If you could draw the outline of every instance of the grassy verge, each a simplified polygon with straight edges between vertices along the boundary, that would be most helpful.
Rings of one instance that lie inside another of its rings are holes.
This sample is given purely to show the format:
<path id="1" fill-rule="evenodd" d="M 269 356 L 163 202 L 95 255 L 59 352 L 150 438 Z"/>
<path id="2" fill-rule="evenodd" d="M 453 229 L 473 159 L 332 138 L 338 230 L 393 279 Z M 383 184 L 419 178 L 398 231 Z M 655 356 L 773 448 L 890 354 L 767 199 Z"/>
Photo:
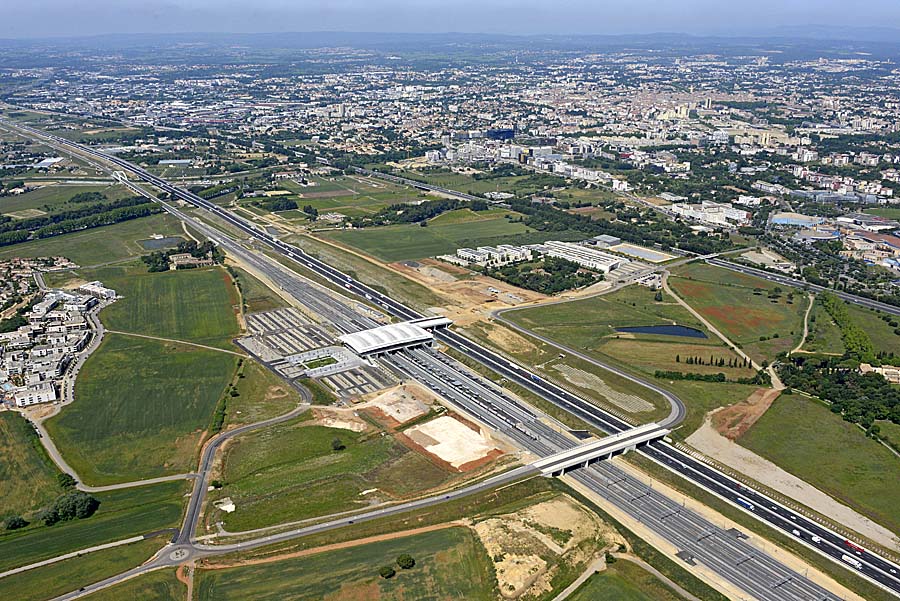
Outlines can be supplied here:
<path id="1" fill-rule="evenodd" d="M 57 482 L 58 470 L 47 454 L 32 426 L 19 414 L 11 412 L 0 412 L 0 500 L 0 519 L 8 515 L 21 515 L 46 505 L 62 492 Z"/>
<path id="2" fill-rule="evenodd" d="M 239 396 L 227 398 L 226 424 L 231 425 L 238 425 L 257 422 L 284 414 L 298 405 L 302 400 L 299 392 L 261 364 L 251 359 L 244 359 L 238 371 L 235 385 Z"/>
<path id="3" fill-rule="evenodd" d="M 0 579 L 0 597 L 20 601 L 41 601 L 52 598 L 125 571 L 140 564 L 150 558 L 162 545 L 161 541 L 150 539 L 115 548 L 99 551 Z"/>
<path id="4" fill-rule="evenodd" d="M 412 536 L 266 564 L 219 570 L 198 570 L 196 586 L 199 600 L 266 599 L 304 598 L 354 601 L 361 598 L 398 598 L 413 600 L 456 598 L 486 601 L 497 598 L 496 584 L 489 558 L 474 533 L 462 526 Z M 380 578 L 378 571 L 381 566 L 393 564 L 396 557 L 405 552 L 414 556 L 415 566 L 405 571 L 394 565 L 397 574 L 390 579 Z"/>
<path id="5" fill-rule="evenodd" d="M 170 601 L 184 598 L 186 591 L 186 586 L 178 580 L 174 569 L 166 569 L 151 572 L 89 595 L 84 598 L 93 601 L 120 601 L 124 599 L 134 599 L 142 601 Z"/>
<path id="6" fill-rule="evenodd" d="M 100 506 L 91 518 L 61 522 L 49 527 L 38 521 L 24 530 L 0 532 L 0 571 L 33 563 L 92 546 L 119 540 L 178 525 L 182 514 L 183 494 L 189 489 L 185 482 L 172 482 L 141 487 L 93 494 L 100 502 Z"/>
<path id="7" fill-rule="evenodd" d="M 856 425 L 845 421 L 818 402 L 797 394 L 781 396 L 760 419 L 738 442 L 744 446 L 811 484 L 829 495 L 895 532 L 900 531 L 900 460 L 876 441 L 867 438 Z M 824 463 L 822 457 L 829 457 Z"/>
<path id="8" fill-rule="evenodd" d="M 869 601 L 897 601 L 894 596 L 860 577 L 850 570 L 843 567 L 809 549 L 795 540 L 751 517 L 731 504 L 680 477 L 642 456 L 632 454 L 626 459 L 656 479 L 689 496 L 764 539 L 792 552 L 811 566 L 830 576 L 840 584 L 856 592 Z"/>
<path id="9" fill-rule="evenodd" d="M 619 560 L 607 566 L 607 569 L 590 577 L 569 599 L 573 601 L 593 601 L 599 599 L 614 599 L 618 601 L 682 601 L 683 597 L 678 594 L 661 581 L 638 565 L 626 560 Z"/>
<path id="10" fill-rule="evenodd" d="M 270 310 L 287 306 L 287 303 L 258 279 L 239 267 L 229 266 L 230 271 L 233 275 L 235 281 L 241 292 L 246 311 L 251 313 Z"/>

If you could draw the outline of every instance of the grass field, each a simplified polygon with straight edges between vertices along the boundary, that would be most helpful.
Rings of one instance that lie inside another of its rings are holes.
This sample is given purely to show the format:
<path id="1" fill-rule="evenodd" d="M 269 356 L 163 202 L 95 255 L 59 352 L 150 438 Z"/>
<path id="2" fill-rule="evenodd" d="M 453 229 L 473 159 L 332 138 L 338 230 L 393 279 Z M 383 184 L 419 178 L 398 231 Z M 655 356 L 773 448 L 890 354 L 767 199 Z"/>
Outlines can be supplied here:
<path id="1" fill-rule="evenodd" d="M 139 601 L 169 601 L 185 598 L 187 590 L 185 585 L 177 579 L 176 569 L 166 569 L 151 572 L 126 581 L 122 583 L 96 592 L 85 597 L 89 601 L 120 601 L 124 599 L 133 599 Z"/>
<path id="2" fill-rule="evenodd" d="M 246 312 L 257 312 L 284 307 L 288 304 L 283 299 L 259 280 L 246 271 L 237 267 L 232 266 L 231 269 L 237 276 L 237 280 L 240 284 L 241 292 L 245 306 Z"/>
<path id="3" fill-rule="evenodd" d="M 21 601 L 41 601 L 54 598 L 58 596 L 125 571 L 142 563 L 163 545 L 163 541 L 158 539 L 137 542 L 116 548 L 99 551 L 0 579 L 0 598 Z"/>
<path id="4" fill-rule="evenodd" d="M 237 292 L 227 272 L 220 268 L 169 271 L 160 273 L 147 273 L 144 265 L 136 267 L 111 267 L 90 271 L 89 278 L 100 280 L 124 297 L 103 310 L 99 317 L 108 329 L 199 343 L 232 349 L 231 339 L 239 333 L 234 307 L 238 304 Z"/>
<path id="5" fill-rule="evenodd" d="M 808 351 L 826 353 L 843 354 L 844 350 L 840 329 L 822 305 L 821 301 L 817 298 L 810 314 L 808 338 L 802 349 Z"/>
<path id="6" fill-rule="evenodd" d="M 388 262 L 416 259 L 455 252 L 457 248 L 499 244 L 512 236 L 530 231 L 525 224 L 509 222 L 501 216 L 477 221 L 451 223 L 424 227 L 414 224 L 409 224 L 329 232 L 328 236 L 340 242 L 357 248 Z"/>
<path id="7" fill-rule="evenodd" d="M 876 442 L 866 438 L 863 432 L 856 426 L 843 420 L 821 404 L 798 395 L 782 395 L 752 428 L 738 441 L 743 445 L 895 532 L 900 532 L 900 487 L 896 486 L 900 478 L 900 459 Z"/>
<path id="8" fill-rule="evenodd" d="M 847 304 L 848 309 L 853 320 L 868 334 L 872 341 L 876 351 L 880 351 L 900 353 L 900 336 L 894 333 L 894 328 L 881 319 L 882 315 L 872 310 L 857 305 Z M 895 321 L 900 320 L 900 318 L 894 317 Z"/>
<path id="9" fill-rule="evenodd" d="M 62 492 L 56 482 L 57 469 L 45 452 L 32 428 L 20 414 L 9 411 L 0 412 L 0 519 L 7 515 L 21 515 L 44 506 Z"/>
<path id="10" fill-rule="evenodd" d="M 6 214 L 30 209 L 34 209 L 44 212 L 53 212 L 62 209 L 62 205 L 72 197 L 79 193 L 100 192 L 107 196 L 111 200 L 134 195 L 122 185 L 115 184 L 107 186 L 75 185 L 54 184 L 45 186 L 20 195 L 0 198 L 0 213 Z M 80 205 L 71 204 L 70 208 L 76 208 Z"/>
<path id="11" fill-rule="evenodd" d="M 153 340 L 108 334 L 101 346 L 86 362 L 76 382 L 75 401 L 47 423 L 48 429 L 67 461 L 90 484 L 107 484 L 185 472 L 193 469 L 200 433 L 208 424 L 214 407 L 231 379 L 237 357 L 223 353 Z"/>
<path id="12" fill-rule="evenodd" d="M 594 601 L 599 599 L 614 601 L 682 601 L 683 597 L 677 594 L 662 582 L 639 566 L 629 561 L 619 560 L 613 564 L 609 565 L 605 571 L 595 574 L 590 578 L 569 597 L 570 601 Z"/>
<path id="13" fill-rule="evenodd" d="M 790 289 L 782 289 L 781 297 L 776 300 L 769 299 L 767 293 L 778 286 L 763 280 L 709 265 L 696 263 L 683 266 L 677 269 L 677 276 L 669 278 L 669 283 L 675 292 L 706 318 L 727 337 L 744 348 L 745 352 L 758 361 L 765 359 L 771 361 L 777 353 L 793 348 L 802 334 L 802 318 L 807 304 L 802 294 Z M 787 294 L 794 292 L 794 302 L 790 304 Z M 759 289 L 763 292 L 755 295 L 755 289 Z M 771 338 L 764 342 L 759 337 Z"/>
<path id="14" fill-rule="evenodd" d="M 489 558 L 475 535 L 465 528 L 456 527 L 389 541 L 375 543 L 299 558 L 258 565 L 221 570 L 197 570 L 196 589 L 200 600 L 228 601 L 234 599 L 276 600 L 291 599 L 327 599 L 331 601 L 355 601 L 362 599 L 417 601 L 435 601 L 455 599 L 474 601 L 496 599 L 498 594 Z M 411 553 L 417 564 L 410 570 L 397 570 L 397 576 L 387 580 L 378 576 L 378 567 L 392 563 L 401 553 Z"/>
<path id="15" fill-rule="evenodd" d="M 101 503 L 95 514 L 86 519 L 61 522 L 51 527 L 38 522 L 25 529 L 11 532 L 0 531 L 0 571 L 32 563 L 89 547 L 177 526 L 180 521 L 184 501 L 183 496 L 190 488 L 184 481 L 167 483 L 93 494 Z"/>
<path id="16" fill-rule="evenodd" d="M 424 286 L 388 269 L 379 266 L 363 258 L 319 240 L 306 236 L 291 236 L 287 241 L 298 246 L 316 257 L 325 261 L 335 268 L 366 284 L 397 298 L 401 298 L 415 307 L 424 308 L 443 305 L 447 302 Z M 298 269 L 296 263 L 290 263 L 293 268 Z"/>
<path id="17" fill-rule="evenodd" d="M 182 234 L 179 223 L 175 218 L 167 214 L 158 214 L 111 225 L 13 245 L 0 248 L 0 260 L 16 256 L 26 257 L 63 255 L 83 266 L 98 265 L 148 254 L 136 240 L 146 239 L 150 234 L 158 233 L 165 236 Z"/>
<path id="18" fill-rule="evenodd" d="M 632 286 L 613 293 L 586 299 L 508 312 L 503 315 L 518 324 L 546 337 L 652 380 L 655 370 L 687 371 L 701 373 L 724 373 L 733 379 L 752 375 L 752 369 L 716 367 L 705 365 L 688 365 L 684 362 L 688 356 L 723 358 L 727 361 L 738 358 L 684 309 L 664 296 L 662 302 L 654 301 L 654 292 L 639 286 Z M 704 414 L 711 409 L 745 399 L 754 390 L 753 386 L 685 381 L 656 381 L 683 399 L 688 409 L 688 416 L 678 435 L 686 436 L 700 425 Z M 707 339 L 650 334 L 615 334 L 615 327 L 667 324 L 673 322 L 707 332 Z M 522 359 L 532 364 L 542 363 L 555 355 L 551 348 L 545 358 Z M 645 388 L 622 388 L 651 400 Z M 603 379 L 609 378 L 601 371 L 597 371 Z"/>
<path id="19" fill-rule="evenodd" d="M 412 491 L 438 486 L 451 475 L 387 436 L 382 437 L 379 432 L 365 434 L 308 424 L 309 414 L 298 420 L 241 437 L 229 446 L 224 459 L 223 479 L 226 485 L 216 495 L 233 499 L 237 507 L 235 512 L 220 517 L 228 530 L 237 531 L 365 507 L 369 499 L 359 494 L 364 490 L 378 488 L 381 496 L 399 497 Z M 333 451 L 331 444 L 338 437 L 347 448 L 339 452 Z"/>
<path id="20" fill-rule="evenodd" d="M 900 208 L 894 207 L 879 207 L 865 210 L 864 212 L 870 214 L 879 216 L 895 220 L 900 219 Z"/>
<path id="21" fill-rule="evenodd" d="M 235 383 L 240 396 L 227 398 L 226 424 L 235 425 L 260 421 L 283 414 L 296 407 L 300 400 L 300 395 L 295 389 L 265 367 L 251 359 L 245 359 L 239 372 L 244 377 L 238 377 Z"/>

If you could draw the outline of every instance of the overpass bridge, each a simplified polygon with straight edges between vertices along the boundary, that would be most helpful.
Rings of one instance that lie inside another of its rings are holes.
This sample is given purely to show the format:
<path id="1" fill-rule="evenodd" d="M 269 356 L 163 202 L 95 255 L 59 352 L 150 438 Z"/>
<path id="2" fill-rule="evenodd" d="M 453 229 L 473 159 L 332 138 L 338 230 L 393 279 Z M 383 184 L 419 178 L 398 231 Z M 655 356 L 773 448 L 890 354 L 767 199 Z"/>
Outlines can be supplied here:
<path id="1" fill-rule="evenodd" d="M 587 467 L 589 464 L 608 459 L 635 449 L 639 446 L 664 437 L 671 431 L 655 423 L 650 423 L 627 430 L 598 440 L 577 446 L 540 459 L 530 464 L 535 468 L 539 469 L 543 475 L 548 477 L 561 476 L 571 470 Z"/>

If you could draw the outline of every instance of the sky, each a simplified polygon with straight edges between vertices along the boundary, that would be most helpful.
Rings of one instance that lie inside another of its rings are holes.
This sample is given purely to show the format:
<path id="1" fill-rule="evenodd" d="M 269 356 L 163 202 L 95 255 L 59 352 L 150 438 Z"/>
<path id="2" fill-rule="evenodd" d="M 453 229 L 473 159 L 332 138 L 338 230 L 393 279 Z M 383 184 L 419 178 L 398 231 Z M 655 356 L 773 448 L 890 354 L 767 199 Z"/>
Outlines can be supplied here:
<path id="1" fill-rule="evenodd" d="M 721 35 L 768 33 L 780 27 L 812 24 L 839 27 L 887 27 L 900 29 L 900 0 L 677 0 L 265 0 L 0 0 L 0 38 L 24 38 L 58 36 L 79 36 L 120 33 L 365 31 L 369 32 L 553 34 L 616 34 L 670 32 Z"/>

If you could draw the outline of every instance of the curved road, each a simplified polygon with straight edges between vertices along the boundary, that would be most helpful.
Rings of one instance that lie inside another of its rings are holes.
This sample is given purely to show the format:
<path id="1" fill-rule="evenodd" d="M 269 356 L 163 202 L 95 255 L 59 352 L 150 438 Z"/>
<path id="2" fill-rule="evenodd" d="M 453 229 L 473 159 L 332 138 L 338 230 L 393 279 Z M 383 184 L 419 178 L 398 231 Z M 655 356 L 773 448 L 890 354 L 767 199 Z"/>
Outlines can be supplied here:
<path id="1" fill-rule="evenodd" d="M 589 356 L 580 351 L 527 329 L 506 318 L 501 314 L 521 309 L 515 308 L 497 310 L 491 313 L 492 317 L 518 332 L 539 340 L 554 347 L 559 348 L 580 359 L 632 382 L 651 390 L 666 399 L 670 406 L 670 413 L 666 418 L 658 421 L 659 425 L 668 429 L 675 429 L 685 418 L 687 413 L 685 404 L 677 395 L 649 381 L 629 373 L 615 366 Z"/>

